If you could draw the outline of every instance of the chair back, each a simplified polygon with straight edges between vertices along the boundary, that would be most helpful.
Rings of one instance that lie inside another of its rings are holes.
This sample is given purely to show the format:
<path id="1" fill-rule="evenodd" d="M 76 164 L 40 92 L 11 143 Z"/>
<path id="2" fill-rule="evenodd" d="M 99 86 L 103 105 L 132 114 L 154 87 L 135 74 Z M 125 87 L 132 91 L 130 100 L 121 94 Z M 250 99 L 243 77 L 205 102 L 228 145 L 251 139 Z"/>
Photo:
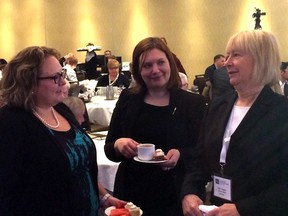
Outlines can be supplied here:
<path id="1" fill-rule="evenodd" d="M 206 85 L 206 80 L 205 82 L 204 74 L 199 74 L 201 75 L 195 75 L 195 78 L 193 84 L 197 86 L 198 86 L 199 93 L 202 94 L 203 91 Z"/>

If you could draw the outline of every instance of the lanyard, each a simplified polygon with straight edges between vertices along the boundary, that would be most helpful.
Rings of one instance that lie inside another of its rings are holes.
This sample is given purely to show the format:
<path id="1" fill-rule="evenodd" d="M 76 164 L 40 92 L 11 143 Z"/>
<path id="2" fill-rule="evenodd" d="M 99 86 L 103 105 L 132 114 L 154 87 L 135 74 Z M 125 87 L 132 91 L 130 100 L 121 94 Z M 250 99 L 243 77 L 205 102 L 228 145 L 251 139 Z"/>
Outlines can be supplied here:
<path id="1" fill-rule="evenodd" d="M 109 85 L 113 85 L 117 80 L 119 76 L 119 72 L 118 74 L 114 80 L 112 81 L 111 82 L 110 78 L 108 74 L 109 84 Z"/>
<path id="2" fill-rule="evenodd" d="M 232 133 L 231 132 L 229 129 L 230 126 L 233 119 L 233 112 L 232 112 L 230 117 L 229 122 L 225 131 L 224 138 L 222 144 L 222 148 L 220 153 L 220 157 L 219 164 L 221 169 L 220 170 L 221 175 L 223 176 L 224 168 L 224 167 L 226 163 L 226 159 L 227 153 L 229 146 Z"/>
<path id="3" fill-rule="evenodd" d="M 230 144 L 230 140 L 232 135 L 244 117 L 248 111 L 250 107 L 241 107 L 234 105 L 234 106 L 231 112 L 230 117 L 227 124 L 225 131 L 224 136 L 222 143 L 222 148 L 220 154 L 219 164 L 221 169 L 220 172 L 222 175 L 223 177 L 223 173 L 224 167 L 226 163 L 227 152 Z"/>

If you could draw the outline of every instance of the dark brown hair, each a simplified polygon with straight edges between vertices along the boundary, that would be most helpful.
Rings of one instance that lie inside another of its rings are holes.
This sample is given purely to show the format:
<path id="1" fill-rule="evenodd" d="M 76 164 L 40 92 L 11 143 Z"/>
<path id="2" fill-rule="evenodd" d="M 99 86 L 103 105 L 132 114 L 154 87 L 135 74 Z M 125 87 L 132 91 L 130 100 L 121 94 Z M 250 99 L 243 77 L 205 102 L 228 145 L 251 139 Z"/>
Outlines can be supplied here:
<path id="1" fill-rule="evenodd" d="M 141 75 L 141 69 L 144 61 L 146 57 L 148 51 L 150 51 L 155 48 L 160 50 L 165 53 L 170 65 L 170 77 L 167 85 L 167 89 L 169 90 L 173 89 L 178 88 L 181 81 L 179 76 L 177 67 L 172 54 L 167 45 L 158 37 L 149 37 L 142 40 L 138 43 L 134 49 L 132 59 L 132 70 L 133 78 L 134 78 L 136 82 L 135 91 L 137 92 L 142 91 L 146 91 L 147 89 L 146 85 Z"/>

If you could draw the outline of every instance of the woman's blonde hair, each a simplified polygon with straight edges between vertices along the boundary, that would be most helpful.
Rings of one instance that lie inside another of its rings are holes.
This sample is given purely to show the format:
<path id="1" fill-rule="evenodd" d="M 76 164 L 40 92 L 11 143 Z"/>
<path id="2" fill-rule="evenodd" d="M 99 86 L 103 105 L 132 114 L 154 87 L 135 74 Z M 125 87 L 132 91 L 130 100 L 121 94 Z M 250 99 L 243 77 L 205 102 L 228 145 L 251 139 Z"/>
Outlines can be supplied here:
<path id="1" fill-rule="evenodd" d="M 279 47 L 278 46 L 277 41 L 275 37 L 272 33 L 260 30 L 253 30 L 249 31 L 242 31 L 231 36 L 227 44 L 226 49 L 227 52 L 230 52 L 234 50 L 240 50 L 251 54 L 253 58 L 254 64 L 252 79 L 256 84 L 263 85 L 267 85 L 271 86 L 275 84 L 279 81 L 280 71 L 279 67 L 280 63 Z"/>
<path id="2" fill-rule="evenodd" d="M 3 72 L 3 76 L 0 85 L 1 92 L 0 95 L 0 99 L 6 104 L 10 106 L 23 108 L 27 110 L 32 110 L 35 106 L 33 98 L 33 90 L 37 85 L 37 78 L 39 75 L 41 66 L 42 66 L 46 58 L 50 56 L 55 56 L 58 60 L 60 57 L 60 53 L 56 49 L 45 47 L 35 46 L 31 46 L 33 47 L 28 47 L 19 52 L 6 66 Z"/>
<path id="3" fill-rule="evenodd" d="M 118 61 L 119 60 L 113 59 L 109 59 L 107 63 L 107 67 L 108 69 L 114 67 L 119 67 L 120 65 Z"/>

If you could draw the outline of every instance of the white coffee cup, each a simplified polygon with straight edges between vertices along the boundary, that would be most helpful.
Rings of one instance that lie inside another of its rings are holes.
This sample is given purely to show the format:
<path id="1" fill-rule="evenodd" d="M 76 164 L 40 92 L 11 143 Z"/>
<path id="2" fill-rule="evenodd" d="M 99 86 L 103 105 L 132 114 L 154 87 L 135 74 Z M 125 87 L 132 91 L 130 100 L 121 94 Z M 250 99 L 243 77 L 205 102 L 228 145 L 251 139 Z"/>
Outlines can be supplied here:
<path id="1" fill-rule="evenodd" d="M 142 143 L 144 144 L 139 144 L 137 147 L 138 157 L 140 160 L 144 160 L 149 161 L 147 160 L 152 160 L 155 153 L 155 146 L 154 144 L 146 143 Z"/>

